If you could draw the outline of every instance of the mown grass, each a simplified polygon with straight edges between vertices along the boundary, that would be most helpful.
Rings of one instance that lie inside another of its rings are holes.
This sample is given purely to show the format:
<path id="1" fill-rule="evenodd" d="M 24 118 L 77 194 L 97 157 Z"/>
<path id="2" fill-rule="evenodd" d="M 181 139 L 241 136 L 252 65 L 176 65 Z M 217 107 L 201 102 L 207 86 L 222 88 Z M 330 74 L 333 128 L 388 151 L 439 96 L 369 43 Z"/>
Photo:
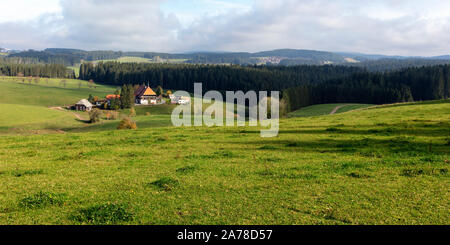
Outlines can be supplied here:
<path id="1" fill-rule="evenodd" d="M 100 130 L 92 132 L 26 136 L 20 135 L 0 137 L 0 224 L 276 224 L 449 224 L 449 213 L 450 109 L 450 101 L 377 108 L 319 117 L 281 119 L 279 136 L 274 138 L 260 138 L 259 128 L 245 127 L 188 127 L 176 128 L 165 125 L 143 128 L 136 130 Z M 38 208 L 22 208 L 20 201 L 40 192 L 66 194 L 63 205 L 44 205 Z M 33 174 L 17 177 L 9 172 L 41 170 L 41 174 Z"/>

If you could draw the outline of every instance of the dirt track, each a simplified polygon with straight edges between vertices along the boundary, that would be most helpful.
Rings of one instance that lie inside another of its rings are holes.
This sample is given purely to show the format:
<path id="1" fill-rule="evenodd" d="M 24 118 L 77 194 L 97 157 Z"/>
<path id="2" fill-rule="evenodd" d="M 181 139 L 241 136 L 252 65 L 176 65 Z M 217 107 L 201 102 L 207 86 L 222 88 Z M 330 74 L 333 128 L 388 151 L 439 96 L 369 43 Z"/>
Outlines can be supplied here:
<path id="1" fill-rule="evenodd" d="M 330 112 L 330 116 L 331 115 L 335 114 L 338 110 L 347 105 L 343 105 L 341 106 L 337 106 L 337 107 L 333 109 L 334 110 Z"/>
<path id="2" fill-rule="evenodd" d="M 78 120 L 82 121 L 86 121 L 86 119 L 82 118 L 79 114 L 72 112 L 72 113 Z M 61 107 L 50 107 L 50 109 L 55 110 L 62 111 L 66 112 L 66 110 Z"/>

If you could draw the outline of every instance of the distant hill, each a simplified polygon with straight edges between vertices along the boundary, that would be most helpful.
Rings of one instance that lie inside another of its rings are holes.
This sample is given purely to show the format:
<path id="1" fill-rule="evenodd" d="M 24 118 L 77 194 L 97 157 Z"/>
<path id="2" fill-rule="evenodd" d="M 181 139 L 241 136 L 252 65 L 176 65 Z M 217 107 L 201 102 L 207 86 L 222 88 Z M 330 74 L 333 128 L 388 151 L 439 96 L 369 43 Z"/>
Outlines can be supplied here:
<path id="1" fill-rule="evenodd" d="M 450 55 L 445 55 L 441 56 L 436 56 L 430 58 L 432 59 L 437 59 L 446 60 L 450 60 Z"/>
<path id="2" fill-rule="evenodd" d="M 280 49 L 278 50 L 258 52 L 253 54 L 253 56 L 260 57 L 266 57 L 275 56 L 288 58 L 287 60 L 295 61 L 299 61 L 300 64 L 303 59 L 304 61 L 308 60 L 314 63 L 324 63 L 328 62 L 337 63 L 345 63 L 345 57 L 339 54 L 329 52 L 310 50 L 306 50 L 284 49 Z"/>
<path id="3" fill-rule="evenodd" d="M 31 50 L 14 53 L 10 53 L 8 57 L 12 57 L 29 59 L 28 63 L 38 62 L 39 63 L 57 63 L 72 66 L 83 61 L 110 61 L 117 60 L 124 57 L 136 57 L 148 60 L 155 60 L 156 63 L 161 62 L 167 62 L 170 60 L 176 60 L 184 63 L 199 64 L 226 64 L 249 65 L 283 65 L 287 66 L 298 65 L 324 65 L 328 64 L 347 65 L 354 65 L 362 67 L 366 67 L 370 70 L 389 70 L 406 67 L 441 64 L 446 64 L 450 62 L 450 55 L 437 56 L 433 57 L 419 57 L 391 56 L 375 54 L 369 54 L 346 52 L 331 52 L 311 50 L 295 49 L 280 49 L 253 53 L 247 52 L 196 52 L 175 54 L 155 52 L 141 52 L 137 51 L 129 52 L 101 50 L 97 51 L 87 51 L 78 49 L 60 48 L 49 48 L 42 51 Z M 385 65 L 391 65 L 386 69 Z"/>

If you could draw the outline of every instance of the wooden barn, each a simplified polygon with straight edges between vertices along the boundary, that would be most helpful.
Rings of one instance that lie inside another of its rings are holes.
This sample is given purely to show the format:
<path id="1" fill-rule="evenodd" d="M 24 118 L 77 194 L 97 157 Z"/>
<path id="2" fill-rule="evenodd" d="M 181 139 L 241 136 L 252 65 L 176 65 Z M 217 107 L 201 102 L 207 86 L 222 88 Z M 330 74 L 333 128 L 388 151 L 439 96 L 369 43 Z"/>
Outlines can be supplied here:
<path id="1" fill-rule="evenodd" d="M 84 99 L 80 100 L 75 106 L 75 109 L 79 111 L 91 111 L 93 107 L 93 106 L 88 100 Z"/>

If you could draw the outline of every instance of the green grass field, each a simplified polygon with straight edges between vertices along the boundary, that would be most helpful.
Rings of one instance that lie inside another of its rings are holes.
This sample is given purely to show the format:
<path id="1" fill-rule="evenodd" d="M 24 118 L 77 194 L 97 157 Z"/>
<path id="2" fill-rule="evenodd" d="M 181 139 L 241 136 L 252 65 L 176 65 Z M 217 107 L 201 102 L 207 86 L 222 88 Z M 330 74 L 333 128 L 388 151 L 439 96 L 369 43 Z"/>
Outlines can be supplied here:
<path id="1" fill-rule="evenodd" d="M 318 116 L 329 115 L 334 109 L 338 108 L 338 110 L 334 113 L 342 113 L 354 110 L 367 108 L 374 105 L 364 104 L 346 104 L 340 103 L 342 104 L 324 104 L 316 105 L 305 107 L 293 112 L 289 113 L 288 117 L 305 117 Z"/>
<path id="2" fill-rule="evenodd" d="M 38 83 L 33 80 L 30 84 L 26 78 L 24 83 L 21 78 L 11 77 L 0 77 L 0 91 L 2 91 L 2 96 L 0 96 L 0 134 L 15 134 L 48 133 L 74 130 L 82 127 L 86 127 L 86 124 L 76 119 L 72 112 L 68 111 L 51 109 L 50 107 L 62 106 L 76 104 L 80 99 L 87 98 L 90 94 L 101 97 L 114 92 L 115 88 L 108 86 L 100 85 L 90 88 L 87 82 L 78 80 L 66 79 L 65 87 L 60 81 L 64 79 L 49 79 L 41 78 Z M 87 113 L 77 112 L 81 117 L 88 118 Z"/>
<path id="3" fill-rule="evenodd" d="M 259 138 L 259 128 L 247 127 L 171 127 L 169 114 L 174 106 L 136 107 L 138 130 L 116 130 L 118 121 L 106 121 L 93 125 L 77 121 L 69 111 L 57 111 L 46 108 L 64 103 L 96 89 L 76 90 L 76 80 L 71 88 L 61 88 L 45 84 L 25 85 L 10 81 L 0 81 L 0 88 L 5 96 L 0 97 L 1 114 L 0 131 L 8 127 L 10 133 L 0 136 L 0 224 L 253 224 L 449 224 L 450 154 L 450 100 L 381 106 L 331 115 L 308 117 L 294 117 L 281 120 L 279 136 L 274 138 Z M 106 92 L 113 88 L 101 86 L 97 89 Z M 65 133 L 47 133 L 53 128 Z M 25 130 L 17 134 L 11 127 Z M 29 98 L 20 98 L 26 93 Z M 34 129 L 31 134 L 27 129 Z"/>
<path id="4" fill-rule="evenodd" d="M 81 64 L 76 64 L 72 66 L 70 66 L 66 67 L 74 71 L 76 78 L 77 78 L 79 77 L 80 67 Z"/>
<path id="5" fill-rule="evenodd" d="M 25 78 L 23 83 L 22 78 L 12 77 L 0 77 L 0 88 L 2 92 L 2 96 L 0 96 L 0 103 L 11 104 L 31 105 L 36 106 L 58 106 L 74 104 L 83 98 L 87 98 L 91 94 L 96 96 L 103 97 L 114 92 L 116 88 L 114 87 L 96 84 L 94 88 L 90 88 L 88 82 L 79 80 L 69 79 L 51 79 L 41 78 L 37 84 L 33 79 L 30 84 L 27 78 Z M 65 86 L 61 83 L 62 80 L 67 81 Z"/>

